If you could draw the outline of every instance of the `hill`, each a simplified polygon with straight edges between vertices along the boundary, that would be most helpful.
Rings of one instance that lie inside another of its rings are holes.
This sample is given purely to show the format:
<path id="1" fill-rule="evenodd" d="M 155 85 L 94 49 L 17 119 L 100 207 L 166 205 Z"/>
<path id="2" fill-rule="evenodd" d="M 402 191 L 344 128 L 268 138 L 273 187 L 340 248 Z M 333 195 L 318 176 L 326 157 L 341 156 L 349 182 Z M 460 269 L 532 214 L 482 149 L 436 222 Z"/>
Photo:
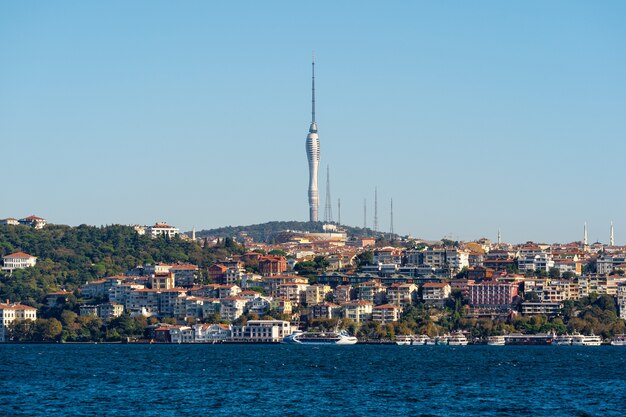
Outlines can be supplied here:
<path id="1" fill-rule="evenodd" d="M 279 233 L 287 230 L 305 232 L 323 232 L 323 222 L 280 221 L 272 221 L 266 223 L 243 226 L 229 226 L 201 231 L 196 233 L 196 237 L 236 237 L 243 233 L 245 233 L 257 242 L 261 242 L 270 243 L 274 242 L 276 237 Z M 386 234 L 379 232 L 375 232 L 370 229 L 340 225 L 339 228 L 345 231 L 349 237 L 360 237 L 369 236 L 382 237 Z"/>

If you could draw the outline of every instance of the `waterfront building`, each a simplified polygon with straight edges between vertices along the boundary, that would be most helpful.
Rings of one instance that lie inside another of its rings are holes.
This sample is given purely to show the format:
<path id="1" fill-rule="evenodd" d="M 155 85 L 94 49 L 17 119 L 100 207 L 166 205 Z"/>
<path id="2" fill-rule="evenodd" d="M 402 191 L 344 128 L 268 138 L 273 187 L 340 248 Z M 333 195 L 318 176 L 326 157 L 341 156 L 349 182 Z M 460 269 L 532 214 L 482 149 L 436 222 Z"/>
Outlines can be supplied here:
<path id="1" fill-rule="evenodd" d="M 6 342 L 8 338 L 8 327 L 17 320 L 30 320 L 35 321 L 37 318 L 37 309 L 33 307 L 28 306 L 17 303 L 9 303 L 7 299 L 7 303 L 0 303 L 0 342 Z"/>
<path id="2" fill-rule="evenodd" d="M 535 302 L 525 301 L 521 304 L 522 310 L 522 314 L 530 316 L 537 315 L 541 315 L 550 317 L 554 317 L 558 315 L 563 307 L 563 303 L 559 302 Z"/>
<path id="3" fill-rule="evenodd" d="M 618 285 L 617 290 L 617 300 L 619 312 L 619 317 L 622 319 L 626 319 L 626 282 L 623 282 Z"/>
<path id="4" fill-rule="evenodd" d="M 230 340 L 232 336 L 231 326 L 226 324 L 197 324 L 192 326 L 194 333 L 194 343 L 215 343 L 224 342 Z"/>
<path id="5" fill-rule="evenodd" d="M 290 324 L 288 321 L 276 320 L 250 320 L 243 326 L 232 326 L 232 340 L 239 342 L 274 343 L 281 342 L 284 338 L 292 333 L 292 329 Z"/>
<path id="6" fill-rule="evenodd" d="M 22 269 L 32 267 L 36 265 L 37 257 L 28 254 L 23 252 L 16 252 L 3 257 L 3 263 L 2 270 L 11 272 L 16 269 Z"/>

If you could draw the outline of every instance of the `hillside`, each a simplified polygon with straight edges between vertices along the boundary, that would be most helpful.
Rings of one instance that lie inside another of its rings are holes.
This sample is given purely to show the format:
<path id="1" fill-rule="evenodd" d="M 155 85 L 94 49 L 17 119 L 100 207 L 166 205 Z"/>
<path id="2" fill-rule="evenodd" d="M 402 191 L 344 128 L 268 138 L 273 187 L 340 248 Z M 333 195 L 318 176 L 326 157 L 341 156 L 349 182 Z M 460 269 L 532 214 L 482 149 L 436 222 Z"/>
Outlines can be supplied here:
<path id="1" fill-rule="evenodd" d="M 286 230 L 306 232 L 323 232 L 323 222 L 278 221 L 273 221 L 265 223 L 243 226 L 228 226 L 214 229 L 204 230 L 196 233 L 196 237 L 236 237 L 241 233 L 245 233 L 257 242 L 272 243 L 278 233 Z M 349 237 L 356 237 L 371 236 L 382 237 L 384 234 L 380 232 L 374 232 L 370 229 L 366 229 L 341 225 L 343 226 L 339 226 L 347 232 Z"/>

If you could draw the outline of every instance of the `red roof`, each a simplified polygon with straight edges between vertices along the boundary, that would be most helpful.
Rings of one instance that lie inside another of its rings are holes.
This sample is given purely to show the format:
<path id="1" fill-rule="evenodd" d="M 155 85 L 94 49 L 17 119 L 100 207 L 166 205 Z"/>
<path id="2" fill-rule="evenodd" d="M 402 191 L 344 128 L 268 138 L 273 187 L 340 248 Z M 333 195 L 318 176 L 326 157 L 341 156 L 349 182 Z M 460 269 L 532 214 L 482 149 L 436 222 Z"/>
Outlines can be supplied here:
<path id="1" fill-rule="evenodd" d="M 17 252 L 12 254 L 4 256 L 3 258 L 30 258 L 34 256 L 21 252 Z"/>

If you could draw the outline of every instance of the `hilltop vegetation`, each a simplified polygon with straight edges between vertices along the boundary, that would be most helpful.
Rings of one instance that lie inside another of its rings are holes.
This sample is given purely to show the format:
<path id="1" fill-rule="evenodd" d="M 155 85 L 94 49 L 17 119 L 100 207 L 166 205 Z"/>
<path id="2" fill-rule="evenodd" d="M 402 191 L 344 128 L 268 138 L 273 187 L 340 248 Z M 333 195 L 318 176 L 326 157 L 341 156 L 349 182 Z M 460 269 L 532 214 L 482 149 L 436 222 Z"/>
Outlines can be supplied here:
<path id="1" fill-rule="evenodd" d="M 288 230 L 306 232 L 323 232 L 323 222 L 278 221 L 266 222 L 268 223 L 244 226 L 230 226 L 196 232 L 198 237 L 236 237 L 241 233 L 245 233 L 257 242 L 262 242 L 271 243 L 275 242 L 281 232 Z M 383 233 L 373 231 L 369 229 L 341 225 L 341 227 L 347 231 L 349 237 L 373 236 L 382 237 Z"/>
<path id="2" fill-rule="evenodd" d="M 238 252 L 243 252 L 243 248 L 227 238 L 221 246 L 203 248 L 194 242 L 176 237 L 172 239 L 162 238 L 153 239 L 148 236 L 140 236 L 132 227 L 117 225 L 98 227 L 82 225 L 77 227 L 58 225 L 49 225 L 39 231 L 26 226 L 14 226 L 0 225 L 0 257 L 14 252 L 22 251 L 38 257 L 38 262 L 35 267 L 14 271 L 12 275 L 0 273 L 0 300 L 8 299 L 36 306 L 41 304 L 46 293 L 62 289 L 69 291 L 73 291 L 86 282 L 104 277 L 123 273 L 139 265 L 159 263 L 193 263 L 205 269 L 217 259 Z"/>

